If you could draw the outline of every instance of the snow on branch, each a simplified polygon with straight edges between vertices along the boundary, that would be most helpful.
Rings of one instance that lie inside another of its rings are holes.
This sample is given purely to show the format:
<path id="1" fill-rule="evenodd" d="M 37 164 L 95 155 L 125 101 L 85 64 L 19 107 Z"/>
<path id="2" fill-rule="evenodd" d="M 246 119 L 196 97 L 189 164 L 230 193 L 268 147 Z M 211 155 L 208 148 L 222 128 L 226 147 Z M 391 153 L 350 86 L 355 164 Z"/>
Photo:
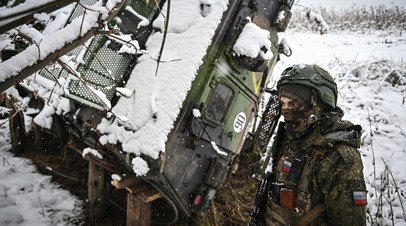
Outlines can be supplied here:
<path id="1" fill-rule="evenodd" d="M 56 10 L 64 7 L 78 0 L 75 0 L 27 0 L 22 4 L 18 4 L 17 6 L 9 8 L 2 8 L 2 13 L 0 16 L 0 34 L 1 34 L 11 29 L 32 21 L 35 18 L 42 13 L 50 13 Z"/>
<path id="2" fill-rule="evenodd" d="M 90 7 L 82 17 L 78 17 L 65 27 L 48 36 L 41 39 L 40 43 L 35 43 L 17 55 L 5 61 L 0 63 L 0 92 L 2 92 L 13 85 L 21 81 L 45 66 L 58 60 L 60 56 L 62 56 L 85 42 L 97 34 L 105 33 L 103 24 L 112 18 L 123 5 L 126 0 L 109 0 L 104 6 L 101 0 L 94 5 Z M 102 17 L 101 21 L 98 20 Z"/>
<path id="3" fill-rule="evenodd" d="M 319 30 L 321 35 L 325 34 L 329 29 L 329 27 L 328 25 L 322 16 L 310 10 L 308 10 L 306 14 L 307 19 L 312 23 L 315 22 L 317 25 L 316 30 Z"/>

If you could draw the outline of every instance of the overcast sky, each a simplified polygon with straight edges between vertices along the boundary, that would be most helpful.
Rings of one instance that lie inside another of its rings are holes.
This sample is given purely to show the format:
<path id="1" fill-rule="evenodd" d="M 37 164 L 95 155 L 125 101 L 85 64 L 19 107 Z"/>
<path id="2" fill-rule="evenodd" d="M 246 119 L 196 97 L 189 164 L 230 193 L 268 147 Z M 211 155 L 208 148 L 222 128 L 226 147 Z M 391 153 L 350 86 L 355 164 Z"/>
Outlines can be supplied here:
<path id="1" fill-rule="evenodd" d="M 406 8 L 406 0 L 295 0 L 295 4 L 296 3 L 303 5 L 308 6 L 312 5 L 317 7 L 320 6 L 327 8 L 329 8 L 333 7 L 336 9 L 340 9 L 349 7 L 353 5 L 353 4 L 360 5 L 364 5 L 368 6 L 373 5 L 387 5 L 389 6 L 394 5 Z"/>

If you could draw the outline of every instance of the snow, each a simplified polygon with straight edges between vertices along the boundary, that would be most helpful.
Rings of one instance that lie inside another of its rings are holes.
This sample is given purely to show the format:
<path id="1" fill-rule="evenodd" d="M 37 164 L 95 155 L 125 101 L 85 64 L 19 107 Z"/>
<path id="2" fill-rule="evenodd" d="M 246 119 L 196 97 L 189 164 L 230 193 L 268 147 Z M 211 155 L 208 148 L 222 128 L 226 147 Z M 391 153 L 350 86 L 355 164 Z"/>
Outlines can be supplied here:
<path id="1" fill-rule="evenodd" d="M 111 36 L 116 37 L 116 40 L 123 45 L 119 51 L 117 52 L 122 53 L 136 54 L 141 53 L 147 53 L 140 49 L 138 42 L 138 41 L 132 39 L 131 35 L 113 35 Z"/>
<path id="2" fill-rule="evenodd" d="M 214 141 L 209 142 L 211 143 L 211 145 L 216 152 L 221 155 L 225 156 L 229 155 L 225 152 L 220 150 L 220 149 Z"/>
<path id="3" fill-rule="evenodd" d="M 111 109 L 111 104 L 107 97 L 106 96 L 102 91 L 96 89 L 91 86 L 88 86 L 89 89 L 95 94 L 96 94 L 96 95 L 105 107 L 107 109 Z"/>
<path id="4" fill-rule="evenodd" d="M 72 21 L 72 23 L 50 35 L 47 36 L 42 39 L 37 41 L 36 45 L 32 45 L 22 52 L 22 53 L 15 56 L 5 62 L 0 63 L 0 83 L 11 77 L 19 73 L 21 70 L 34 64 L 40 59 L 41 60 L 45 59 L 48 55 L 59 49 L 67 43 L 69 43 L 76 39 L 78 36 L 82 36 L 93 27 L 97 26 L 98 17 L 100 13 L 106 15 L 108 11 L 108 8 L 103 8 L 100 1 L 90 8 L 93 9 L 86 13 L 86 20 L 82 21 L 83 17 L 79 17 Z M 118 0 L 109 0 L 106 5 L 111 7 L 118 3 Z"/>
<path id="5" fill-rule="evenodd" d="M 150 22 L 149 21 L 148 19 L 144 17 L 137 13 L 134 9 L 129 6 L 127 6 L 126 9 L 127 10 L 136 16 L 141 19 L 141 22 L 138 23 L 137 28 L 143 27 L 144 26 L 148 26 Z"/>
<path id="6" fill-rule="evenodd" d="M 106 135 L 100 138 L 102 142 L 115 141 L 122 143 L 123 151 L 139 156 L 143 154 L 156 159 L 160 153 L 165 151 L 165 143 L 179 112 L 188 91 L 209 45 L 223 13 L 227 6 L 227 0 L 217 0 L 205 1 L 209 6 L 201 8 L 201 0 L 187 1 L 178 0 L 172 1 L 168 31 L 166 38 L 165 46 L 157 75 L 155 75 L 156 62 L 162 41 L 164 27 L 164 19 L 162 15 L 155 20 L 153 26 L 160 31 L 151 35 L 146 45 L 149 53 L 141 56 L 125 87 L 136 92 L 134 98 L 121 98 L 112 111 L 120 118 L 125 118 L 125 123 L 118 120 L 111 121 L 104 119 L 97 129 Z M 165 5 L 162 10 L 165 14 L 167 10 Z M 134 171 L 141 176 L 142 172 Z"/>
<path id="7" fill-rule="evenodd" d="M 86 155 L 90 153 L 91 154 L 96 157 L 100 159 L 103 159 L 103 156 L 96 150 L 88 147 L 84 149 L 82 155 L 84 159 Z"/>
<path id="8" fill-rule="evenodd" d="M 40 6 L 46 5 L 48 3 L 54 2 L 57 0 L 27 0 L 23 3 L 25 4 L 20 4 L 12 8 L 0 7 L 0 11 L 2 11 L 2 14 L 0 18 L 11 16 L 21 13 L 25 12 L 29 9 L 36 8 Z M 0 24 L 4 24 L 4 23 L 8 22 L 7 19 L 5 20 L 0 22 Z M 13 2 L 15 1 L 11 1 L 9 2 Z"/>
<path id="9" fill-rule="evenodd" d="M 81 219 L 84 212 L 82 208 L 83 204 L 79 199 L 57 185 L 51 181 L 51 176 L 46 176 L 39 173 L 34 165 L 31 161 L 24 158 L 14 156 L 9 150 L 11 149 L 8 126 L 8 122 L 0 127 L 0 157 L 1 161 L 0 168 L 0 225 L 70 225 L 69 222 L 73 223 L 76 218 Z"/>
<path id="10" fill-rule="evenodd" d="M 329 29 L 329 27 L 328 25 L 322 16 L 316 13 L 312 12 L 310 12 L 308 16 L 309 21 L 318 23 L 319 25 L 319 29 L 322 34 L 326 33 Z"/>
<path id="11" fill-rule="evenodd" d="M 251 58 L 255 58 L 260 55 L 263 59 L 267 60 L 272 59 L 273 55 L 271 51 L 269 51 L 272 45 L 270 39 L 270 32 L 267 30 L 259 28 L 255 23 L 249 22 L 244 27 L 234 46 L 233 45 L 233 50 L 237 56 L 247 56 Z M 268 51 L 264 51 L 260 48 L 263 48 Z"/>
<path id="12" fill-rule="evenodd" d="M 298 1 L 294 1 L 300 4 L 308 7 L 312 6 L 317 7 L 323 7 L 327 9 L 329 9 L 333 8 L 337 10 L 338 9 L 347 9 L 352 7 L 363 6 L 369 7 L 370 6 L 386 5 L 391 6 L 397 6 L 406 8 L 406 1 L 402 0 L 392 0 L 388 1 L 384 0 L 344 0 L 336 1 L 316 0 L 302 0 Z"/>
<path id="13" fill-rule="evenodd" d="M 45 94 L 50 96 L 50 97 L 47 103 L 41 111 L 33 120 L 36 124 L 44 128 L 51 129 L 53 119 L 52 116 L 54 114 L 62 115 L 67 112 L 70 112 L 71 108 L 70 103 L 68 99 L 57 95 L 51 95 L 50 91 Z"/>
<path id="14" fill-rule="evenodd" d="M 298 32 L 287 29 L 287 32 L 278 34 L 286 48 L 292 48 L 292 57 L 281 56 L 281 60 L 274 70 L 272 85 L 277 81 L 282 71 L 293 64 L 317 64 L 328 70 L 334 77 L 338 85 L 339 91 L 338 105 L 342 107 L 346 113 L 344 118 L 363 126 L 362 146 L 360 150 L 364 164 L 364 173 L 367 184 L 368 196 L 368 208 L 372 215 L 380 211 L 384 218 L 376 220 L 381 224 L 392 224 L 390 213 L 392 207 L 396 218 L 395 225 L 406 225 L 405 200 L 397 191 L 406 192 L 406 171 L 404 165 L 406 154 L 406 105 L 406 78 L 401 76 L 398 84 L 392 84 L 393 71 L 401 71 L 404 77 L 406 70 L 405 62 L 406 44 L 405 34 L 389 34 L 382 32 L 373 32 L 365 34 L 329 31 L 326 35 Z M 155 75 L 156 61 L 163 37 L 162 32 L 153 33 L 147 44 L 147 52 L 139 58 L 139 62 L 122 92 L 127 95 L 131 93 L 130 98 L 121 98 L 118 104 L 112 108 L 112 112 L 120 119 L 112 122 L 106 119 L 97 128 L 105 134 L 101 139 L 102 144 L 121 142 L 125 152 L 134 153 L 137 157 L 132 160 L 133 171 L 138 175 L 145 175 L 149 169 L 147 162 L 140 157 L 142 153 L 156 159 L 165 148 L 165 142 L 181 107 L 183 101 L 204 55 L 223 12 L 227 6 L 227 0 L 183 1 L 172 1 L 168 33 L 158 75 Z M 39 174 L 29 161 L 11 154 L 8 133 L 8 124 L 0 125 L 0 156 L 3 160 L 0 166 L 0 225 L 70 225 L 63 219 L 79 217 L 82 213 L 81 204 L 78 199 L 51 182 L 50 177 Z M 33 90 L 39 90 L 41 96 L 51 96 L 49 103 L 52 109 L 46 109 L 34 119 L 45 127 L 49 126 L 50 115 L 69 111 L 67 101 L 59 96 L 65 91 L 62 87 L 56 87 L 53 96 L 43 89 L 38 89 L 31 78 L 31 85 L 27 87 Z M 0 81 L 24 66 L 29 65 L 28 54 L 39 55 L 36 47 L 15 60 L 0 63 Z M 41 42 L 41 56 L 55 47 L 49 44 L 52 33 L 58 42 L 69 40 L 63 33 L 55 32 L 61 23 L 48 29 Z M 161 16 L 153 26 L 163 32 L 164 20 Z M 51 90 L 55 84 L 39 81 Z M 245 51 L 235 51 L 242 55 L 248 55 L 252 49 Z M 7 41 L 0 40 L 0 47 L 8 46 Z M 58 14 L 66 17 L 67 11 L 61 9 Z M 193 111 L 194 117 L 199 117 L 200 112 Z M 252 54 L 256 57 L 260 51 L 256 49 Z M 28 112 L 37 110 L 23 106 Z M 379 204 L 380 196 L 383 203 Z M 250 44 L 245 39 L 244 44 Z M 212 146 L 217 147 L 213 141 Z M 120 180 L 115 176 L 111 178 Z M 165 6 L 162 11 L 166 12 Z"/>
<path id="15" fill-rule="evenodd" d="M 32 39 L 34 43 L 40 43 L 41 41 L 44 37 L 39 31 L 34 28 L 28 26 L 24 24 L 24 26 L 23 24 L 19 30 L 21 34 L 22 33 L 26 35 Z"/>
<path id="16" fill-rule="evenodd" d="M 112 180 L 122 181 L 120 180 L 122 180 L 122 177 L 121 176 L 116 174 L 112 174 L 111 176 Z"/>
<path id="17" fill-rule="evenodd" d="M 149 169 L 148 165 L 146 161 L 140 157 L 135 157 L 132 161 L 133 169 L 137 176 L 145 176 Z"/>
<path id="18" fill-rule="evenodd" d="M 200 118 L 201 117 L 201 113 L 199 109 L 193 109 L 192 112 L 194 117 L 196 118 Z"/>
<path id="19" fill-rule="evenodd" d="M 129 98 L 133 96 L 134 94 L 134 92 L 129 89 L 124 88 L 120 87 L 118 87 L 117 86 L 116 91 L 120 96 L 123 96 Z"/>

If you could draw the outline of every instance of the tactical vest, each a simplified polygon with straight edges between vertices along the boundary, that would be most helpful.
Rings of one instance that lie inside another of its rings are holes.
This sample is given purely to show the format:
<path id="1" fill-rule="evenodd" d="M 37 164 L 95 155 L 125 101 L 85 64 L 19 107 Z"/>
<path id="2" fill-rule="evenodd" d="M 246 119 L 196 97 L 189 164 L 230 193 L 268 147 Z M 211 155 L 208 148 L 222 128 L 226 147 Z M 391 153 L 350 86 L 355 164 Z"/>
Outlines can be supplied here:
<path id="1" fill-rule="evenodd" d="M 267 202 L 266 215 L 265 219 L 267 225 L 306 225 L 313 221 L 317 218 L 317 225 L 327 224 L 327 218 L 322 216 L 325 211 L 326 206 L 323 202 L 319 203 L 312 203 L 313 198 L 313 192 L 317 185 L 313 181 L 313 169 L 323 158 L 328 148 L 333 147 L 318 132 L 316 129 L 304 139 L 293 142 L 287 140 L 283 140 L 279 154 L 275 163 L 274 174 L 274 179 L 269 194 Z"/>

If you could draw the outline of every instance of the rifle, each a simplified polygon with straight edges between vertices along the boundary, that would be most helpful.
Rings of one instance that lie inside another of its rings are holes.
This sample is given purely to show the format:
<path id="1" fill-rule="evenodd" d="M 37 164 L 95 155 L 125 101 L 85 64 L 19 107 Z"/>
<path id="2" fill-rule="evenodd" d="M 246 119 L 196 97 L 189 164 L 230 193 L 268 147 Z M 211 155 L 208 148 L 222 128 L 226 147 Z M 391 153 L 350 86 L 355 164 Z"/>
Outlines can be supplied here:
<path id="1" fill-rule="evenodd" d="M 272 171 L 266 171 L 259 185 L 254 204 L 254 209 L 251 215 L 251 219 L 249 225 L 254 226 L 258 225 L 260 217 L 261 217 L 266 207 L 267 198 L 270 191 L 271 185 L 274 178 L 274 174 L 273 169 L 275 165 L 279 152 L 282 139 L 285 129 L 284 122 L 280 122 L 278 128 L 273 147 L 271 153 L 270 157 L 272 157 L 271 161 L 272 165 Z"/>
<path id="2" fill-rule="evenodd" d="M 259 143 L 262 149 L 266 149 L 267 143 L 268 145 L 270 139 L 273 135 L 280 116 L 280 109 L 279 99 L 276 91 L 272 89 L 271 96 L 265 110 L 263 114 L 261 122 L 254 136 L 254 144 Z M 254 209 L 251 215 L 251 219 L 249 225 L 254 226 L 258 225 L 259 220 L 265 209 L 269 191 L 274 177 L 273 170 L 265 170 L 265 173 L 259 185 L 254 204 Z M 280 122 L 278 128 L 272 148 L 269 155 L 267 157 L 264 166 L 268 166 L 268 162 L 271 161 L 272 165 L 272 169 L 275 164 L 280 149 L 281 141 L 283 137 L 285 130 L 284 122 Z"/>

